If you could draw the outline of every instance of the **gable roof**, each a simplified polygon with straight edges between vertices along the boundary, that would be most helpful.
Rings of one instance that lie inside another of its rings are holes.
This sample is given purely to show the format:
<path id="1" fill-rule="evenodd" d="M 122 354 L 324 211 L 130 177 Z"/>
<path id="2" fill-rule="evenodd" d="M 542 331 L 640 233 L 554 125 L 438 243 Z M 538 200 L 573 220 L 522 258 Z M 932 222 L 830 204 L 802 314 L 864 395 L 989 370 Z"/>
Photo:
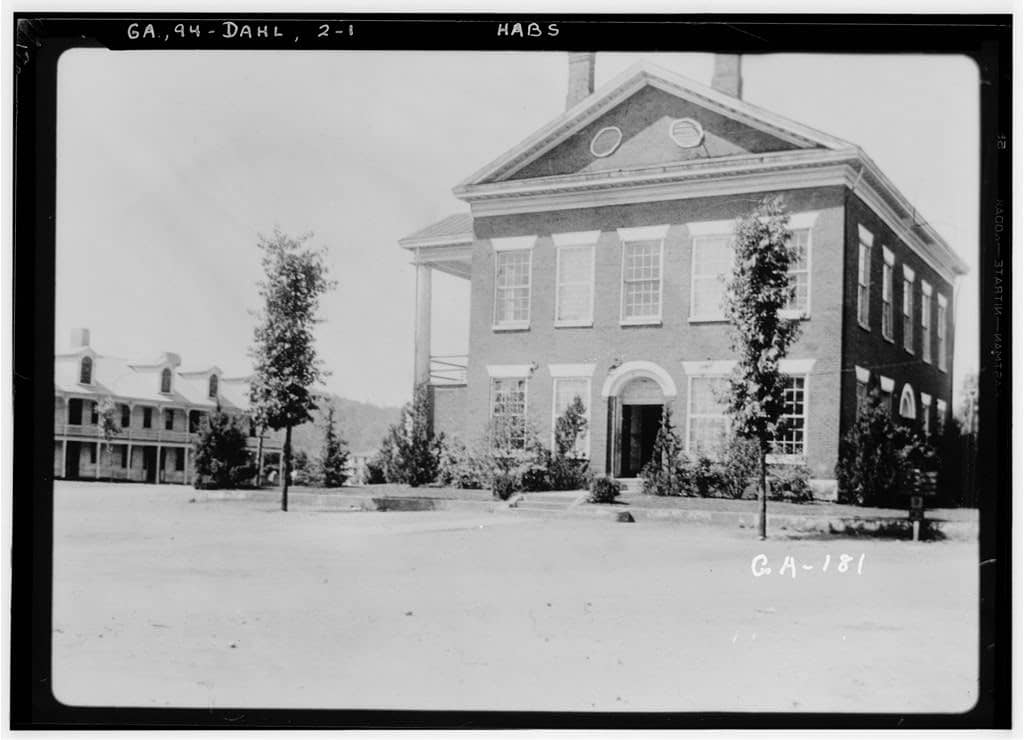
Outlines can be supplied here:
<path id="1" fill-rule="evenodd" d="M 843 150 L 853 148 L 852 144 L 719 91 L 649 62 L 640 62 L 613 79 L 531 135 L 459 183 L 453 190 L 457 196 L 476 185 L 504 181 L 566 140 L 599 117 L 647 87 L 651 87 L 700 106 L 789 143 L 795 149 Z"/>

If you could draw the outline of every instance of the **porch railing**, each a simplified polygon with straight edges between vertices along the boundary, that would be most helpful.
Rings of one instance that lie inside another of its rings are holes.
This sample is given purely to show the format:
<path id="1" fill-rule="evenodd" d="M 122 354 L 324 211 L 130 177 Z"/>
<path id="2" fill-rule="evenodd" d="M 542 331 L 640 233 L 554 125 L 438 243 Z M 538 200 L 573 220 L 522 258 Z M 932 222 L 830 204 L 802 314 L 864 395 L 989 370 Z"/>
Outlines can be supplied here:
<path id="1" fill-rule="evenodd" d="M 430 360 L 430 381 L 432 385 L 465 385 L 467 381 L 468 355 L 431 355 Z"/>

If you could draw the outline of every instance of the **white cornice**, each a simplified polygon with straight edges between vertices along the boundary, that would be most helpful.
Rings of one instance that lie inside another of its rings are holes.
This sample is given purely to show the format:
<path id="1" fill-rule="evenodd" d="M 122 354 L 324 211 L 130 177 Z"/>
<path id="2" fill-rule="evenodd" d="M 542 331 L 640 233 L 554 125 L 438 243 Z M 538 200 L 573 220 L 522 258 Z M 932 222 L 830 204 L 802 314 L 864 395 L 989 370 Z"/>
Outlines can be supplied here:
<path id="1" fill-rule="evenodd" d="M 417 248 L 433 248 L 447 246 L 455 246 L 472 245 L 475 236 L 472 233 L 462 235 L 437 237 L 422 239 L 403 239 L 399 241 L 399 245 L 403 248 L 413 250 Z"/>

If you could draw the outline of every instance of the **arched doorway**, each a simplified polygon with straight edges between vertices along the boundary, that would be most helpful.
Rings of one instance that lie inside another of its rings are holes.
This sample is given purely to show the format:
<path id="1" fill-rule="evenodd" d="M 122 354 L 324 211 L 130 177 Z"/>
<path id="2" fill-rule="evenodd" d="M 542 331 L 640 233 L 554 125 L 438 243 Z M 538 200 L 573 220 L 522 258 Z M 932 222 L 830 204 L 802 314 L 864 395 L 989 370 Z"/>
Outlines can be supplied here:
<path id="1" fill-rule="evenodd" d="M 642 469 L 651 458 L 665 403 L 676 396 L 675 384 L 665 370 L 654 363 L 636 361 L 623 364 L 610 374 L 606 380 L 602 394 L 608 398 L 608 432 L 607 469 L 614 477 L 627 478 L 638 477 Z"/>

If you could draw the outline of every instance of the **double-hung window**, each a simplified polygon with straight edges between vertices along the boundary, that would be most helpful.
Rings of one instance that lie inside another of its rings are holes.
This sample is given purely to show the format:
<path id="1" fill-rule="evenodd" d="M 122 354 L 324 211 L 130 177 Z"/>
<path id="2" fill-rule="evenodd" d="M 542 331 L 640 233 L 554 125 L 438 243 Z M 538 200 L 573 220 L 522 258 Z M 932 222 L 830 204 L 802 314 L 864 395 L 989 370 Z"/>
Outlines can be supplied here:
<path id="1" fill-rule="evenodd" d="M 893 252 L 883 246 L 882 302 L 882 337 L 890 342 L 894 341 L 893 326 L 893 279 L 895 258 Z"/>
<path id="2" fill-rule="evenodd" d="M 808 315 L 810 308 L 809 304 L 810 288 L 810 264 L 811 232 L 810 228 L 794 228 L 792 232 L 791 244 L 794 254 L 791 260 L 788 272 L 793 289 L 793 295 L 783 310 L 785 313 L 800 317 Z"/>
<path id="3" fill-rule="evenodd" d="M 625 325 L 660 323 L 662 316 L 662 274 L 664 241 L 668 230 L 666 226 L 623 228 L 618 230 L 622 246 L 622 278 L 620 323 Z"/>
<path id="4" fill-rule="evenodd" d="M 936 319 L 937 341 L 937 364 L 940 370 L 947 371 L 947 324 L 948 320 L 947 313 L 947 299 L 943 294 L 937 294 L 937 315 Z"/>
<path id="5" fill-rule="evenodd" d="M 931 352 L 931 310 L 932 288 L 928 282 L 922 280 L 921 285 L 921 324 L 922 342 L 921 346 L 922 358 L 926 363 L 931 363 L 932 359 Z"/>
<path id="6" fill-rule="evenodd" d="M 873 243 L 873 234 L 862 226 L 858 226 L 859 240 L 858 275 L 857 310 L 858 323 L 865 329 L 870 329 L 870 296 L 871 250 Z"/>
<path id="7" fill-rule="evenodd" d="M 910 353 L 914 353 L 914 328 L 913 307 L 915 272 L 904 264 L 903 269 L 902 314 L 903 312 L 903 344 L 906 351 Z"/>
<path id="8" fill-rule="evenodd" d="M 495 255 L 494 329 L 524 329 L 530 326 L 532 248 L 537 238 L 532 237 L 492 238 Z"/>
<path id="9" fill-rule="evenodd" d="M 527 381 L 525 377 L 491 377 L 491 404 L 492 444 L 498 449 L 524 449 L 526 434 L 526 385 Z"/>
<path id="10" fill-rule="evenodd" d="M 931 416 L 932 398 L 931 394 L 921 393 L 921 429 L 925 436 L 931 435 Z"/>
<path id="11" fill-rule="evenodd" d="M 687 225 L 691 238 L 691 256 L 690 321 L 721 321 L 724 317 L 724 299 L 726 284 L 733 267 L 734 257 L 733 236 L 734 222 L 729 221 L 689 223 Z"/>
<path id="12" fill-rule="evenodd" d="M 552 236 L 556 251 L 556 282 L 555 327 L 591 326 L 593 322 L 594 290 L 594 272 L 596 245 L 600 231 L 554 234 Z"/>
<path id="13" fill-rule="evenodd" d="M 568 454 L 577 458 L 589 458 L 590 425 L 590 395 L 591 381 L 590 377 L 553 377 L 553 412 L 552 421 L 553 449 L 557 448 L 558 420 L 564 416 L 566 411 L 579 399 L 583 409 L 583 416 L 586 421 L 586 427 L 576 436 L 574 448 L 568 450 Z"/>
<path id="14" fill-rule="evenodd" d="M 784 397 L 784 407 L 775 441 L 774 452 L 779 455 L 792 455 L 797 456 L 805 454 L 805 444 L 807 419 L 806 408 L 806 394 L 807 384 L 805 376 L 787 376 L 785 380 Z"/>
<path id="15" fill-rule="evenodd" d="M 936 425 L 938 434 L 943 434 L 945 430 L 947 409 L 947 401 L 940 399 L 936 401 L 937 421 Z"/>
<path id="16" fill-rule="evenodd" d="M 730 381 L 724 376 L 692 376 L 689 382 L 689 395 L 687 429 L 687 451 L 693 455 L 704 455 L 713 458 L 717 456 L 726 440 L 729 426 L 725 400 Z"/>

